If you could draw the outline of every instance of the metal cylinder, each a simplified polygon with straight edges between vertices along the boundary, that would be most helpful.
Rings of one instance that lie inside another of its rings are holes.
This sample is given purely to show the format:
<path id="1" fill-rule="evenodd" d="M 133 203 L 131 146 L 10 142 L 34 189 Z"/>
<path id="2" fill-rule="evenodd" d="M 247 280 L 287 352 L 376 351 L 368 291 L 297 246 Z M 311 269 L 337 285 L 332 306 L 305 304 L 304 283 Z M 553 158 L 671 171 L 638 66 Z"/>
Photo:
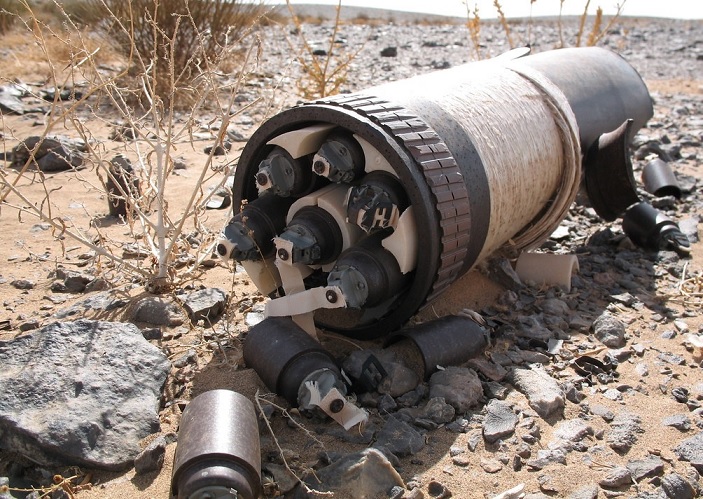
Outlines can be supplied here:
<path id="1" fill-rule="evenodd" d="M 672 196 L 679 199 L 682 193 L 676 177 L 669 164 L 659 158 L 655 158 L 648 162 L 644 167 L 642 173 L 642 181 L 646 191 L 659 197 L 668 196 Z"/>
<path id="2" fill-rule="evenodd" d="M 423 378 L 427 378 L 440 367 L 460 365 L 481 353 L 486 346 L 486 331 L 469 318 L 461 316 L 446 316 L 416 326 L 403 329 L 389 337 L 387 344 L 391 348 L 409 340 L 418 350 L 423 364 Z"/>
<path id="3" fill-rule="evenodd" d="M 375 306 L 394 296 L 404 285 L 406 278 L 402 273 L 395 258 L 389 251 L 382 247 L 382 234 L 377 232 L 359 241 L 359 243 L 346 250 L 338 259 L 335 266 L 328 275 L 328 285 L 339 287 L 346 297 L 348 305 L 353 308 L 359 308 L 363 306 Z"/>
<path id="4" fill-rule="evenodd" d="M 257 417 L 252 402 L 241 394 L 228 390 L 219 389 L 202 393 L 192 400 L 183 413 L 178 434 L 178 445 L 175 453 L 171 485 L 171 499 L 202 499 L 214 497 L 228 497 L 246 499 L 254 499 L 261 496 L 261 457 Z"/>
<path id="5" fill-rule="evenodd" d="M 288 317 L 269 317 L 250 329 L 244 343 L 243 354 L 247 366 L 253 369 L 270 390 L 282 396 L 294 407 L 299 406 L 299 394 L 301 387 L 313 374 L 323 371 L 329 371 L 338 379 L 342 379 L 339 368 L 331 354 L 322 348 L 320 344 L 303 330 Z"/>
<path id="6" fill-rule="evenodd" d="M 315 313 L 316 325 L 362 339 L 382 336 L 400 327 L 423 306 L 439 296 L 448 286 L 482 259 L 507 244 L 515 251 L 537 245 L 559 225 L 575 196 L 580 183 L 581 153 L 602 134 L 611 131 L 628 119 L 634 119 L 632 130 L 638 130 L 652 114 L 651 99 L 640 77 L 621 57 L 602 48 L 563 49 L 513 60 L 506 58 L 474 63 L 349 94 L 305 103 L 272 117 L 255 132 L 243 150 L 234 179 L 234 211 L 243 200 L 253 200 L 260 194 L 254 179 L 260 165 L 276 147 L 287 147 L 293 157 L 315 154 L 331 131 L 343 130 L 354 137 L 364 150 L 366 176 L 379 172 L 390 173 L 402 187 L 409 205 L 400 215 L 398 225 L 382 245 L 394 254 L 404 275 L 409 277 L 405 286 L 380 305 L 356 311 L 342 308 Z M 305 286 L 317 286 L 324 276 L 312 268 Z M 355 176 L 354 184 L 365 182 Z"/>

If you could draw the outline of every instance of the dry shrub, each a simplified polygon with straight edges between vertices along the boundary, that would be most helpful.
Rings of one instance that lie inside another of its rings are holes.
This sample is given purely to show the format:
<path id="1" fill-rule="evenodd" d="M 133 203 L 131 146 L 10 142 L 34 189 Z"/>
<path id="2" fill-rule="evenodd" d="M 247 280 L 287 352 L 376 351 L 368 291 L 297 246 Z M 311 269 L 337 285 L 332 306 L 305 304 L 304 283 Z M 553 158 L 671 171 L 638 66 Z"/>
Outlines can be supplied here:
<path id="1" fill-rule="evenodd" d="M 291 19 L 295 27 L 295 32 L 298 38 L 299 46 L 291 39 L 287 39 L 289 45 L 302 69 L 304 76 L 296 82 L 301 95 L 308 100 L 319 97 L 324 97 L 338 93 L 341 87 L 347 80 L 347 75 L 350 65 L 363 48 L 363 44 L 351 52 L 347 52 L 337 44 L 337 36 L 342 23 L 341 18 L 341 0 L 339 0 L 336 10 L 336 14 L 332 32 L 327 40 L 327 47 L 323 55 L 314 48 L 305 35 L 304 22 L 301 18 L 297 16 L 289 1 L 287 3 Z"/>
<path id="2" fill-rule="evenodd" d="M 102 51 L 101 47 L 94 48 L 83 28 L 66 12 L 61 23 L 41 21 L 27 0 L 19 0 L 27 14 L 19 18 L 24 23 L 25 35 L 46 59 L 48 71 L 45 85 L 61 91 L 79 87 L 82 91 L 69 101 L 56 99 L 48 103 L 41 139 L 65 134 L 82 140 L 88 150 L 84 154 L 85 171 L 75 171 L 72 189 L 85 193 L 104 192 L 107 181 L 122 186 L 110 167 L 116 153 L 129 158 L 142 188 L 140 193 L 120 187 L 117 195 L 131 207 L 124 220 L 129 236 L 148 256 L 143 260 L 132 261 L 122 255 L 124 240 L 98 222 L 85 227 L 66 216 L 50 177 L 33 169 L 34 157 L 39 146 L 33 148 L 26 163 L 18 168 L 0 169 L 0 209 L 5 205 L 17 211 L 21 218 L 31 216 L 49 225 L 59 240 L 72 240 L 94 251 L 96 274 L 116 279 L 128 278 L 146 285 L 149 291 L 162 292 L 198 274 L 199 264 L 212 254 L 217 235 L 206 223 L 205 204 L 233 173 L 233 161 L 215 162 L 213 151 L 202 162 L 190 190 L 172 188 L 176 151 L 184 147 L 195 147 L 193 132 L 200 128 L 202 115 L 209 115 L 214 152 L 226 140 L 229 123 L 244 107 L 234 102 L 240 89 L 258 61 L 258 44 L 252 43 L 243 55 L 235 78 L 221 78 L 220 67 L 231 51 L 241 50 L 242 46 L 223 44 L 212 60 L 204 56 L 193 66 L 193 81 L 188 85 L 194 103 L 186 112 L 176 111 L 174 99 L 162 99 L 156 93 L 158 78 L 172 86 L 162 88 L 167 96 L 174 96 L 180 88 L 175 85 L 183 75 L 174 73 L 176 53 L 172 45 L 166 53 L 165 73 L 158 73 L 152 58 L 142 58 L 135 50 L 123 69 L 106 70 L 97 57 Z M 95 125 L 109 120 L 135 131 L 136 139 L 108 145 Z M 129 90 L 121 84 L 128 62 L 136 73 L 144 98 L 145 108 L 135 109 L 129 102 Z M 20 140 L 9 127 L 1 144 L 7 151 L 10 141 Z M 198 39 L 197 47 L 205 47 L 212 34 L 194 31 Z M 181 25 L 198 26 L 194 18 L 177 16 Z M 179 207 L 170 209 L 168 199 L 179 198 Z M 42 185 L 41 191 L 26 190 L 33 182 Z M 158 25 L 151 22 L 155 35 L 162 36 Z M 206 191 L 205 186 L 216 180 L 212 191 Z M 8 82 L 6 73 L 0 76 L 0 82 Z M 192 241 L 191 234 L 197 234 L 197 244 Z M 69 59 L 66 63 L 58 61 L 55 57 Z"/>
<path id="3" fill-rule="evenodd" d="M 0 35 L 7 33 L 16 21 L 16 17 L 15 12 L 16 3 L 11 0 L 0 0 Z"/>
<path id="4" fill-rule="evenodd" d="M 93 18 L 103 19 L 106 29 L 130 61 L 129 76 L 137 79 L 133 88 L 134 95 L 140 97 L 139 85 L 144 69 L 148 69 L 155 95 L 168 104 L 174 99 L 181 105 L 188 105 L 193 102 L 188 97 L 188 88 L 197 76 L 234 45 L 246 46 L 246 39 L 252 32 L 253 28 L 267 11 L 262 2 L 243 2 L 239 0 L 86 0 L 84 7 Z M 183 89 L 186 91 L 173 93 L 174 89 Z"/>

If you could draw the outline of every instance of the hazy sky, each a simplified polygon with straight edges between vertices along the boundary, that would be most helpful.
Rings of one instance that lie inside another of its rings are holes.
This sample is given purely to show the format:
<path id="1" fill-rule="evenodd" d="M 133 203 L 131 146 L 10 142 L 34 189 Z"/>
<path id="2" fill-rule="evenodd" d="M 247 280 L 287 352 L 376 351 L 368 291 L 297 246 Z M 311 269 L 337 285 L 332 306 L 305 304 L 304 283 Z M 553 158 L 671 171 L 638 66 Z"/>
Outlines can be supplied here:
<path id="1" fill-rule="evenodd" d="M 622 15 L 631 16 L 646 16 L 691 19 L 703 19 L 703 0 L 627 0 L 624 4 Z M 459 0 L 342 0 L 342 6 L 355 6 L 370 7 L 466 17 L 466 3 Z M 536 0 L 531 4 L 530 0 L 500 0 L 504 13 L 509 17 L 521 17 L 551 15 L 558 15 L 560 0 Z M 467 0 L 471 9 L 477 4 L 480 18 L 496 17 L 496 11 L 493 5 L 493 0 Z M 594 15 L 598 6 L 602 7 L 604 14 L 608 15 L 616 13 L 616 6 L 621 0 L 590 0 L 589 13 Z M 587 0 L 563 0 L 563 15 L 582 15 Z M 299 3 L 337 4 L 337 0 L 291 0 L 292 4 Z M 273 0 L 266 3 L 282 3 L 281 0 Z"/>

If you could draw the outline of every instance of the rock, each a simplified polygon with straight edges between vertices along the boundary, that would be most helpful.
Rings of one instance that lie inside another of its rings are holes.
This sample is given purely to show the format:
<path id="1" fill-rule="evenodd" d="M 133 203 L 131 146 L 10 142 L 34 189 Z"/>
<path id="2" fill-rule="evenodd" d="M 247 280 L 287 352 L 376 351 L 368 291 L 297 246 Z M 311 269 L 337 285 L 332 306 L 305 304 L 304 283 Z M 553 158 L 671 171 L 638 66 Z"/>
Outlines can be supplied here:
<path id="1" fill-rule="evenodd" d="M 483 388 L 476 372 L 470 369 L 460 367 L 452 366 L 442 370 L 433 373 L 429 381 L 430 387 L 430 398 L 443 397 L 446 402 L 454 407 L 458 413 L 465 413 L 468 409 L 477 404 L 483 395 Z"/>
<path id="2" fill-rule="evenodd" d="M 509 378 L 511 383 L 522 393 L 527 397 L 530 407 L 536 411 L 542 418 L 548 418 L 554 415 L 562 414 L 565 404 L 565 396 L 563 392 L 556 381 L 552 378 L 541 368 L 534 367 L 530 369 L 524 368 L 514 368 L 511 372 Z"/>
<path id="3" fill-rule="evenodd" d="M 524 496 L 524 492 L 525 484 L 521 483 L 516 486 L 497 495 L 492 497 L 491 499 L 517 499 Z"/>
<path id="4" fill-rule="evenodd" d="M 539 305 L 543 312 L 547 314 L 564 317 L 568 317 L 570 310 L 568 304 L 564 301 L 560 299 L 556 298 L 548 298 Z"/>
<path id="5" fill-rule="evenodd" d="M 610 470 L 606 475 L 606 476 L 599 481 L 599 486 L 606 488 L 618 488 L 632 484 L 632 477 L 628 468 L 619 466 Z"/>
<path id="6" fill-rule="evenodd" d="M 25 109 L 21 100 L 11 92 L 4 84 L 0 89 L 0 111 L 5 114 L 14 114 L 21 115 L 25 113 Z"/>
<path id="7" fill-rule="evenodd" d="M 676 473 L 667 473 L 662 479 L 661 486 L 668 498 L 673 499 L 693 499 L 695 496 L 695 492 L 691 484 L 682 476 Z"/>
<path id="8" fill-rule="evenodd" d="M 119 292 L 106 291 L 94 294 L 83 299 L 66 308 L 60 310 L 52 316 L 53 318 L 60 319 L 64 319 L 72 317 L 83 317 L 95 314 L 113 311 L 123 307 L 128 303 Z"/>
<path id="9" fill-rule="evenodd" d="M 328 466 L 318 470 L 305 480 L 311 487 L 320 492 L 331 492 L 343 496 L 353 490 L 355 497 L 388 497 L 388 491 L 395 486 L 404 487 L 403 480 L 387 458 L 378 449 L 370 448 L 359 452 L 346 455 Z"/>
<path id="10" fill-rule="evenodd" d="M 703 432 L 699 432 L 698 434 L 683 441 L 677 446 L 674 448 L 674 452 L 681 461 L 687 461 L 698 470 L 698 472 L 703 474 Z"/>
<path id="11" fill-rule="evenodd" d="M 551 339 L 553 339 L 553 332 L 544 326 L 544 324 L 536 317 L 530 316 L 521 318 L 521 325 L 516 332 L 518 336 L 532 340 L 547 342 Z"/>
<path id="12" fill-rule="evenodd" d="M 49 172 L 65 170 L 82 165 L 82 158 L 79 152 L 70 147 L 68 143 L 64 144 L 60 139 L 47 137 L 32 136 L 20 142 L 20 143 L 12 149 L 12 160 L 11 167 L 19 169 L 23 167 L 29 160 L 42 171 Z"/>
<path id="13" fill-rule="evenodd" d="M 192 323 L 195 324 L 200 320 L 204 320 L 211 322 L 215 320 L 224 312 L 228 298 L 228 294 L 223 290 L 218 288 L 206 288 L 189 293 L 183 299 L 183 305 Z"/>
<path id="14" fill-rule="evenodd" d="M 640 419 L 637 415 L 629 413 L 617 414 L 611 425 L 611 431 L 607 434 L 606 441 L 612 449 L 619 453 L 627 453 L 637 440 L 637 434 L 642 432 L 640 425 Z"/>
<path id="15" fill-rule="evenodd" d="M 81 99 L 84 93 L 72 87 L 63 87 L 59 88 L 55 87 L 51 87 L 46 89 L 42 89 L 40 93 L 43 99 L 47 101 L 63 101 Z"/>
<path id="16" fill-rule="evenodd" d="M 650 455 L 642 459 L 632 460 L 627 462 L 626 466 L 635 482 L 639 482 L 645 478 L 649 478 L 663 474 L 664 464 L 663 460 L 656 456 Z"/>
<path id="17" fill-rule="evenodd" d="M 541 491 L 551 494 L 559 492 L 558 487 L 554 483 L 553 478 L 549 475 L 544 474 L 537 477 L 537 481 L 539 485 Z"/>
<path id="18" fill-rule="evenodd" d="M 379 432 L 374 446 L 378 448 L 383 448 L 400 457 L 414 454 L 424 447 L 425 443 L 424 437 L 416 430 L 406 423 L 391 415 Z"/>
<path id="19" fill-rule="evenodd" d="M 397 57 L 398 53 L 397 47 L 393 46 L 390 46 L 383 49 L 382 49 L 380 53 L 381 57 Z"/>
<path id="20" fill-rule="evenodd" d="M 115 124 L 108 137 L 111 141 L 112 140 L 119 142 L 125 142 L 135 140 L 139 135 L 138 130 L 134 127 L 129 125 L 121 124 Z"/>
<path id="21" fill-rule="evenodd" d="M 481 468 L 487 473 L 496 473 L 502 470 L 503 466 L 498 460 L 494 459 L 481 459 L 480 464 Z"/>
<path id="22" fill-rule="evenodd" d="M 109 175 L 105 182 L 109 211 L 109 215 L 115 217 L 125 217 L 134 212 L 136 207 L 133 201 L 141 199 L 141 194 L 140 181 L 130 161 L 127 157 L 121 155 L 117 155 L 110 160 L 110 165 L 108 169 Z"/>
<path id="23" fill-rule="evenodd" d="M 670 416 L 663 419 L 662 424 L 665 426 L 670 426 L 675 428 L 683 432 L 687 431 L 691 429 L 691 421 L 686 414 L 678 414 Z"/>
<path id="24" fill-rule="evenodd" d="M 168 298 L 157 296 L 147 296 L 134 303 L 130 315 L 130 320 L 155 325 L 162 325 L 174 327 L 181 325 L 185 322 L 180 307 Z"/>
<path id="25" fill-rule="evenodd" d="M 379 393 L 388 394 L 393 397 L 398 397 L 415 389 L 421 381 L 419 375 L 411 369 L 397 362 L 392 362 L 388 363 L 383 363 L 387 375 L 383 379 L 377 388 Z"/>
<path id="26" fill-rule="evenodd" d="M 483 424 L 483 437 L 489 443 L 493 443 L 500 439 L 507 437 L 513 434 L 518 421 L 518 417 L 514 412 L 511 405 L 505 402 L 497 400 L 490 400 L 486 407 L 486 417 Z"/>
<path id="27" fill-rule="evenodd" d="M 612 422 L 615 418 L 615 414 L 611 411 L 605 406 L 598 404 L 596 404 L 590 407 L 591 414 L 600 417 L 607 422 Z"/>
<path id="28" fill-rule="evenodd" d="M 455 410 L 451 405 L 447 404 L 443 398 L 438 397 L 428 399 L 427 404 L 423 407 L 418 416 L 418 418 L 425 419 L 432 421 L 435 423 L 440 424 L 448 423 L 454 419 L 455 415 Z"/>
<path id="29" fill-rule="evenodd" d="M 286 494 L 295 488 L 298 483 L 298 480 L 285 466 L 274 463 L 266 463 L 263 469 L 267 472 L 271 474 L 276 484 L 278 492 L 282 494 Z"/>
<path id="30" fill-rule="evenodd" d="M 582 419 L 569 419 L 571 420 L 560 421 L 556 426 L 553 434 L 557 441 L 557 446 L 559 441 L 563 441 L 572 444 L 582 441 L 585 437 L 594 435 L 594 429 Z"/>
<path id="31" fill-rule="evenodd" d="M 4 366 L 0 374 L 0 448 L 29 456 L 32 460 L 49 466 L 60 465 L 64 466 L 75 465 L 118 471 L 131 467 L 139 450 L 138 441 L 159 429 L 158 408 L 160 393 L 170 367 L 168 360 L 160 350 L 146 341 L 135 325 L 85 320 L 75 322 L 55 323 L 33 333 L 0 343 L 0 364 Z"/>
<path id="32" fill-rule="evenodd" d="M 58 172 L 68 170 L 82 165 L 83 161 L 82 157 L 77 152 L 73 152 L 63 146 L 59 149 L 51 149 L 44 155 L 39 158 L 35 158 L 38 168 L 43 172 Z"/>
<path id="33" fill-rule="evenodd" d="M 140 452 L 134 460 L 135 473 L 138 475 L 161 470 L 164 460 L 167 442 L 165 436 L 159 436 L 148 445 L 145 449 Z"/>
<path id="34" fill-rule="evenodd" d="M 500 365 L 490 361 L 483 357 L 476 357 L 469 360 L 466 364 L 466 366 L 482 374 L 491 380 L 497 382 L 502 381 L 508 373 L 506 369 Z"/>
<path id="35" fill-rule="evenodd" d="M 697 243 L 699 239 L 698 236 L 698 226 L 699 220 L 695 217 L 688 217 L 677 222 L 679 227 L 679 228 L 684 235 L 688 238 L 691 243 Z"/>
<path id="36" fill-rule="evenodd" d="M 568 499 L 597 499 L 599 492 L 598 486 L 594 484 L 590 484 L 579 487 L 580 488 L 568 495 Z"/>
<path id="37" fill-rule="evenodd" d="M 607 313 L 604 313 L 596 319 L 593 324 L 594 333 L 597 339 L 610 348 L 620 348 L 624 346 L 625 342 L 625 325 L 618 319 Z"/>
<path id="38" fill-rule="evenodd" d="M 232 145 L 229 141 L 225 141 L 220 144 L 216 144 L 215 146 L 209 146 L 204 148 L 203 152 L 208 155 L 212 154 L 214 156 L 220 156 L 224 155 L 231 150 Z"/>
<path id="39" fill-rule="evenodd" d="M 22 290 L 29 290 L 33 289 L 37 285 L 33 281 L 25 279 L 18 279 L 10 282 L 10 285 L 17 289 Z"/>
<path id="40" fill-rule="evenodd" d="M 539 470 L 552 464 L 566 464 L 566 452 L 562 449 L 556 448 L 558 449 L 542 449 L 538 450 L 536 457 L 528 460 L 526 464 L 529 468 Z"/>
<path id="41" fill-rule="evenodd" d="M 517 273 L 508 259 L 503 257 L 493 258 L 489 263 L 488 272 L 489 277 L 506 289 L 516 291 L 525 287 Z"/>
<path id="42" fill-rule="evenodd" d="M 493 381 L 483 382 L 484 393 L 488 399 L 496 399 L 503 400 L 507 397 L 510 392 L 510 389 L 503 385 L 499 383 Z"/>

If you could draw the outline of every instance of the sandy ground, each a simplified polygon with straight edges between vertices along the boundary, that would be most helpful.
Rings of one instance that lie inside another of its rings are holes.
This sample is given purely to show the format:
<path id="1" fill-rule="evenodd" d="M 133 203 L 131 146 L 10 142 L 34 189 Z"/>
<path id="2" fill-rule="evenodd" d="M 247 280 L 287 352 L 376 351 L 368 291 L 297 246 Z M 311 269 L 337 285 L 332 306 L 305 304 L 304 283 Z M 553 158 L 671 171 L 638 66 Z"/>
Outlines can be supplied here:
<path id="1" fill-rule="evenodd" d="M 85 260 L 86 248 L 15 209 L 24 203 L 15 196 L 9 196 L 0 216 L 0 232 L 6 241 L 0 247 L 0 300 L 3 304 L 0 319 L 9 321 L 11 329 L 0 332 L 0 339 L 9 339 L 21 334 L 18 327 L 29 319 L 49 321 L 52 313 L 78 300 L 81 296 L 58 294 L 50 292 L 51 274 L 57 267 L 80 270 L 95 269 L 94 260 Z M 204 342 L 204 331 L 200 328 L 164 330 L 165 339 L 154 343 L 168 347 L 172 359 L 194 346 L 198 352 L 197 367 L 185 392 L 179 392 L 178 398 L 186 399 L 212 388 L 231 388 L 253 398 L 256 391 L 267 392 L 254 373 L 243 366 L 238 337 L 246 328 L 245 315 L 260 298 L 246 275 L 218 263 L 192 277 L 193 284 L 225 288 L 230 294 L 230 303 L 224 318 L 215 326 L 229 331 L 228 349 L 221 351 Z M 429 481 L 437 480 L 453 491 L 455 497 L 489 497 L 523 482 L 529 492 L 538 492 L 537 473 L 524 469 L 516 473 L 507 466 L 493 475 L 480 470 L 481 460 L 498 458 L 504 450 L 480 444 L 476 452 L 469 454 L 470 464 L 465 469 L 453 465 L 448 451 L 451 446 L 467 447 L 468 436 L 440 430 L 429 432 L 427 446 L 415 456 L 402 460 L 399 470 L 405 482 L 416 476 L 426 495 Z M 548 471 L 560 492 L 554 496 L 563 497 L 581 485 L 597 482 L 609 467 L 652 453 L 659 454 L 674 467 L 679 466 L 670 451 L 670 441 L 680 438 L 677 430 L 660 426 L 661 416 L 682 411 L 672 397 L 663 395 L 659 389 L 660 376 L 655 373 L 648 378 L 640 378 L 634 371 L 634 364 L 624 363 L 619 382 L 645 385 L 650 395 L 639 394 L 627 399 L 627 408 L 643 417 L 643 427 L 659 429 L 646 432 L 646 437 L 626 457 L 609 452 L 604 456 L 592 456 L 575 453 L 569 455 L 569 465 Z M 95 236 L 96 220 L 103 236 L 111 240 L 133 242 L 125 224 L 105 219 L 108 211 L 106 196 L 92 168 L 79 171 L 48 174 L 42 184 L 36 175 L 28 174 L 16 179 L 12 172 L 6 171 L 30 202 L 41 203 L 49 191 L 55 215 L 62 217 L 70 225 Z M 133 470 L 123 473 L 91 471 L 93 488 L 77 494 L 81 498 L 162 498 L 168 496 L 175 444 L 169 444 L 161 472 L 136 476 Z M 502 289 L 477 270 L 460 279 L 437 303 L 423 310 L 417 321 L 456 312 L 464 308 L 478 309 L 495 301 Z M 180 144 L 178 154 L 189 165 L 169 178 L 169 211 L 179 213 L 198 178 L 205 156 L 201 149 L 212 143 L 208 138 Z M 304 432 L 290 428 L 279 413 L 272 422 L 277 439 L 283 448 L 301 454 L 300 470 L 315 463 L 318 449 Z M 6 150 L 15 145 L 18 139 L 41 133 L 44 123 L 38 115 L 3 116 L 3 139 Z M 661 344 L 661 327 L 650 329 L 649 316 L 632 318 L 640 340 L 654 351 L 663 348 L 685 357 L 690 355 L 681 342 Z M 700 93 L 703 80 L 647 80 L 650 91 L 664 93 Z M 103 121 L 96 120 L 88 124 L 94 137 L 101 140 L 108 150 L 120 150 L 121 144 L 108 140 L 110 129 Z M 162 433 L 177 432 L 180 415 L 178 404 L 161 410 Z M 333 351 L 342 352 L 367 344 L 349 341 L 331 334 L 322 334 L 322 343 Z M 205 224 L 214 231 L 219 230 L 230 216 L 229 210 L 207 211 Z M 343 452 L 358 450 L 360 446 L 344 443 L 326 434 L 319 437 L 325 448 Z M 703 269 L 703 250 L 700 243 L 695 245 L 688 268 L 692 272 Z M 102 261 L 102 273 L 114 286 L 124 286 L 125 282 Z M 231 152 L 217 159 L 218 164 L 232 164 L 244 143 L 236 143 Z M 28 279 L 38 283 L 33 290 L 19 290 L 8 284 L 16 279 Z M 264 460 L 275 451 L 272 438 L 264 432 L 261 437 Z M 549 442 L 554 422 L 542 422 L 543 442 Z M 618 412 L 624 408 L 619 404 L 598 396 L 598 402 Z M 696 332 L 703 324 L 703 317 L 686 318 L 692 330 Z M 566 419 L 578 416 L 579 407 L 569 402 L 565 414 Z M 524 398 L 515 391 L 507 400 L 524 406 Z M 180 383 L 170 378 L 165 391 L 178 389 Z M 0 454 L 0 463 L 5 465 L 17 457 Z M 606 428 L 606 422 L 591 421 L 596 431 Z M 93 317 L 114 320 L 124 319 L 118 314 Z M 693 168 L 690 172 L 703 179 L 703 173 Z M 681 384 L 693 384 L 694 379 L 680 379 Z M 318 423 L 302 421 L 313 430 Z M 213 177 L 210 182 L 215 185 L 220 179 Z"/>

